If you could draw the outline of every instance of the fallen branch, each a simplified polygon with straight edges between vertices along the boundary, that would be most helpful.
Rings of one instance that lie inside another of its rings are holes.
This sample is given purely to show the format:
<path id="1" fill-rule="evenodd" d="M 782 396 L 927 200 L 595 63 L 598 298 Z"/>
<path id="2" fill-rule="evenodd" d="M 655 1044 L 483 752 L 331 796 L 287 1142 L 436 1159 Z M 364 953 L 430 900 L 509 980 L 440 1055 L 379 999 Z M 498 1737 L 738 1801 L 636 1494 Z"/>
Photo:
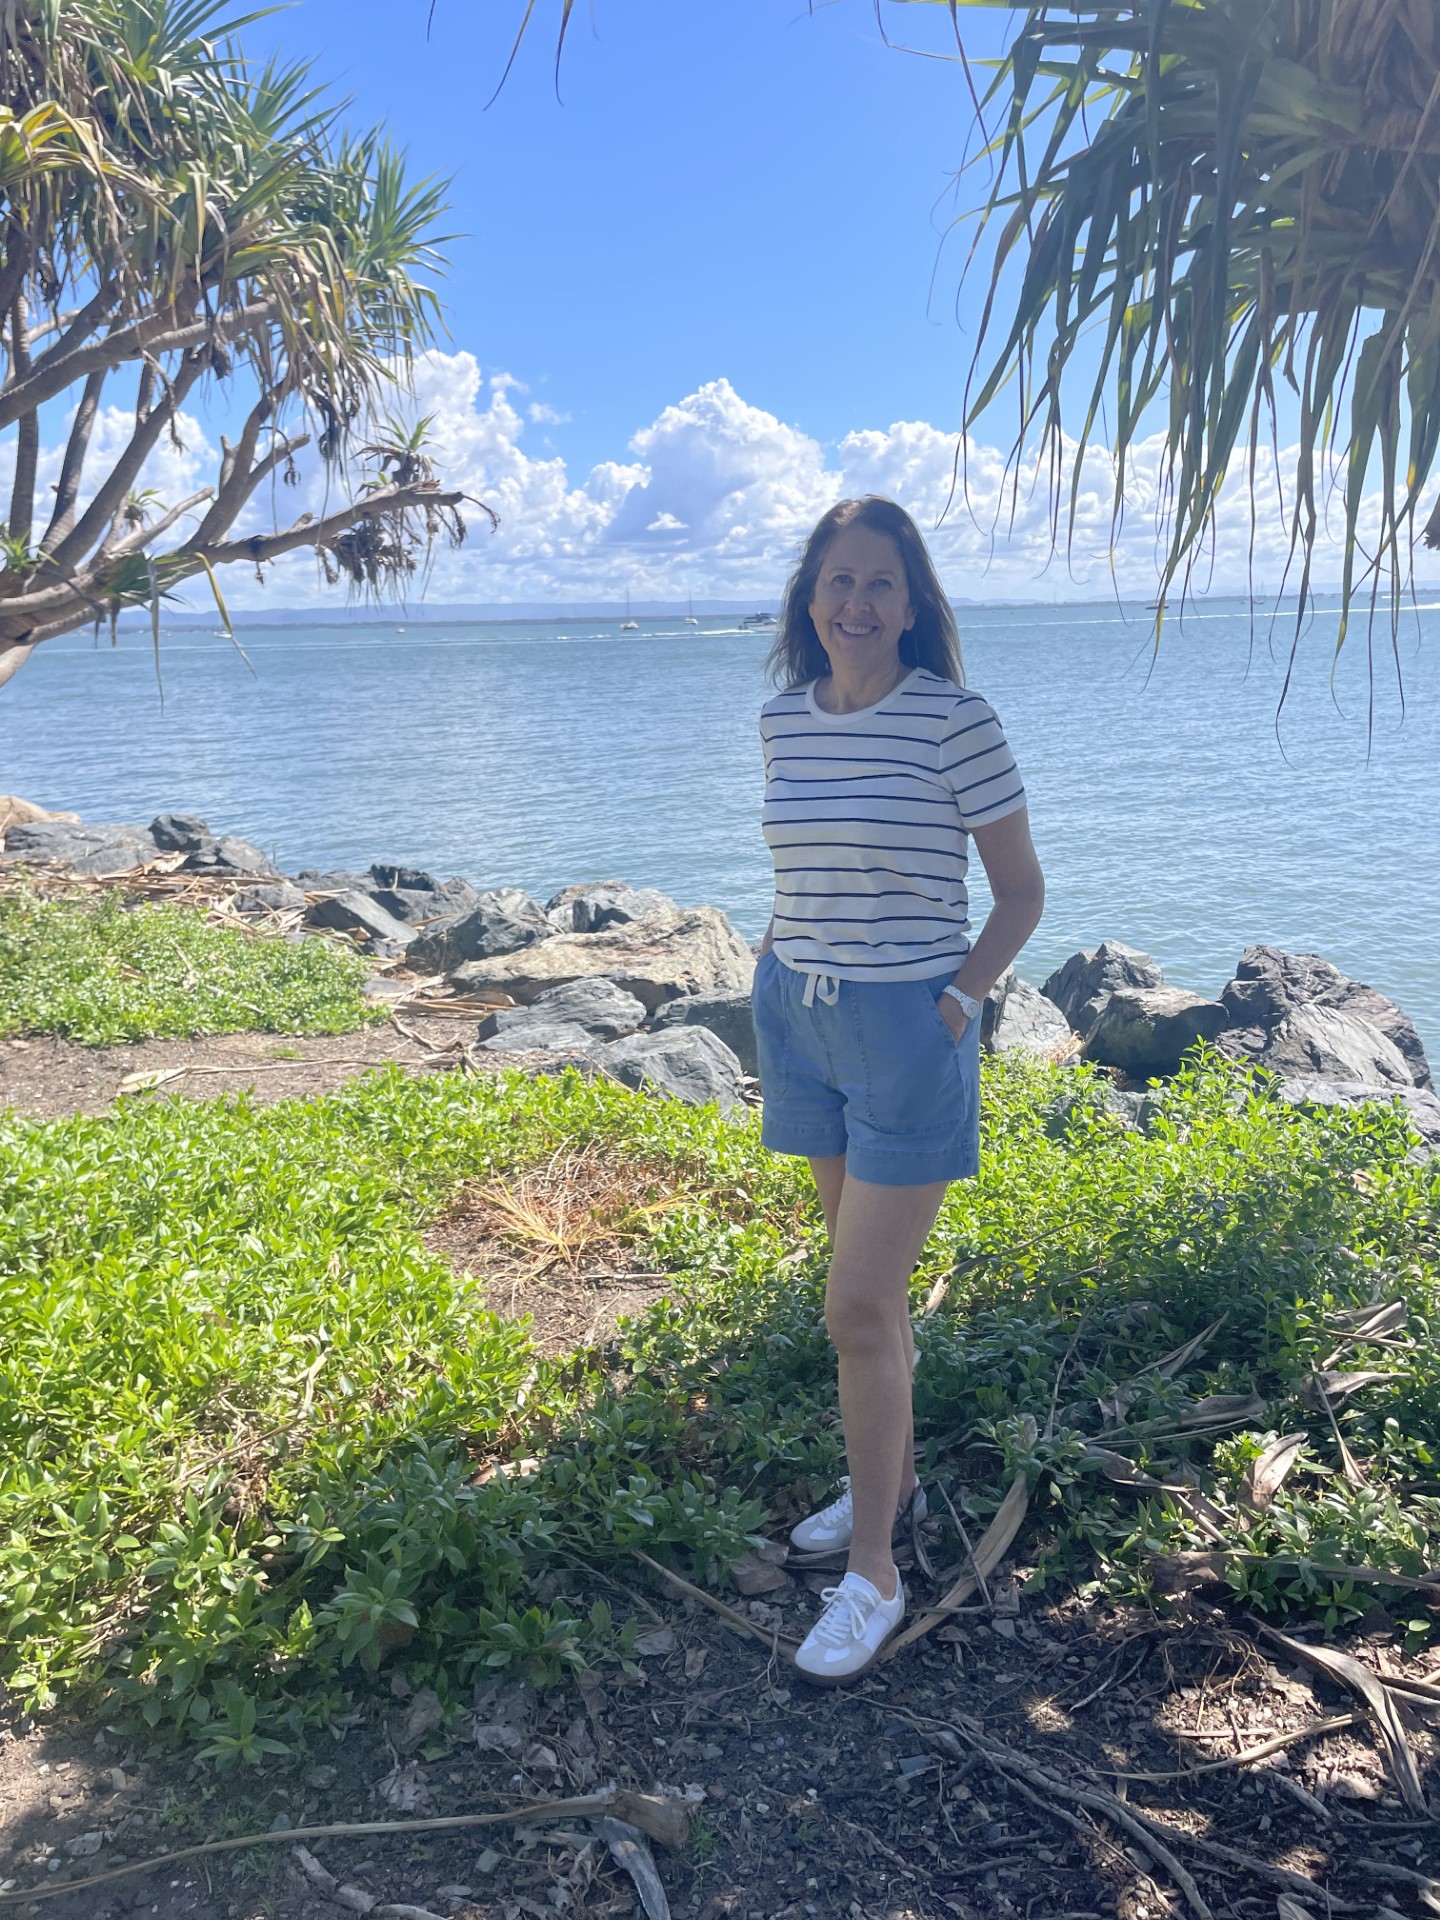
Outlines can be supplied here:
<path id="1" fill-rule="evenodd" d="M 1129 1772 L 1108 1768 L 1098 1769 L 1110 1777 L 1136 1782 L 1164 1782 L 1251 1764 L 1298 1743 L 1355 1725 L 1361 1719 L 1358 1714 L 1348 1713 L 1321 1721 L 1309 1726 L 1276 1735 L 1242 1752 L 1185 1768 L 1161 1772 Z"/>
<path id="2" fill-rule="evenodd" d="M 877 1662 L 889 1660 L 919 1640 L 961 1608 L 997 1568 L 1016 1537 L 1028 1509 L 1029 1487 L 1026 1475 L 1022 1472 L 1017 1474 L 972 1558 L 971 1568 L 962 1574 L 937 1605 L 916 1620 L 906 1631 L 887 1642 L 877 1657 Z"/>
<path id="3" fill-rule="evenodd" d="M 1312 1646 L 1262 1624 L 1259 1636 L 1270 1645 L 1283 1649 L 1289 1657 L 1340 1682 L 1358 1696 L 1368 1710 L 1382 1742 L 1390 1770 L 1411 1812 L 1423 1817 L 1430 1813 L 1413 1753 L 1382 1677 L 1349 1655 L 1332 1648 Z"/>
<path id="4" fill-rule="evenodd" d="M 1162 1846 L 1171 1862 L 1170 1846 L 1183 1846 L 1241 1870 L 1283 1891 L 1313 1901 L 1323 1902 L 1329 1914 L 1361 1911 L 1354 1904 L 1336 1899 L 1310 1877 L 1274 1866 L 1230 1846 L 1167 1825 L 1154 1816 L 1124 1802 L 1104 1788 L 1085 1784 L 1050 1771 L 962 1718 L 952 1721 L 915 1713 L 892 1703 L 885 1710 L 925 1731 L 943 1752 L 958 1752 L 961 1742 L 991 1762 L 1012 1784 L 1029 1783 L 1042 1798 L 1042 1803 L 1057 1813 L 1067 1801 L 1086 1807 L 1128 1830 L 1139 1827 L 1138 1842 L 1159 1859 Z M 1189 1874 L 1175 1861 L 1184 1877 L 1176 1882 L 1184 1891 Z M 1195 1912 L 1208 1911 L 1202 1899 Z"/>
<path id="5" fill-rule="evenodd" d="M 800 1642 L 774 1632 L 767 1632 L 716 1596 L 686 1580 L 671 1569 L 665 1567 L 639 1549 L 632 1549 L 637 1560 L 677 1588 L 680 1592 L 708 1608 L 747 1635 L 757 1640 L 769 1650 L 782 1649 L 791 1661 Z"/>
<path id="6" fill-rule="evenodd" d="M 347 1823 L 274 1831 L 200 1843 L 79 1880 L 0 1892 L 0 1905 L 24 1904 L 73 1895 L 88 1887 L 95 1887 L 199 1857 L 257 1846 L 300 1843 L 324 1838 L 419 1833 L 544 1822 L 611 1815 L 621 1818 L 671 1849 L 682 1849 L 689 1840 L 689 1806 L 680 1801 L 614 1787 L 590 1795 L 550 1801 L 530 1802 L 509 1811 L 405 1820 Z"/>

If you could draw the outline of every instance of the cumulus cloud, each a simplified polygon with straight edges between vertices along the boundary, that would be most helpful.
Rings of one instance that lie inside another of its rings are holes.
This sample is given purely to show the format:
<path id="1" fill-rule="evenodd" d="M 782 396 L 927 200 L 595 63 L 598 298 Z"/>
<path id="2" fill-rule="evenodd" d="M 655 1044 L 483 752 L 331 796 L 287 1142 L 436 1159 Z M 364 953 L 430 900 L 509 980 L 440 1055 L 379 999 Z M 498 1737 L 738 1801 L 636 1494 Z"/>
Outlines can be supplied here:
<path id="1" fill-rule="evenodd" d="M 474 506 L 465 508 L 471 536 L 461 551 L 436 554 L 427 592 L 431 602 L 617 601 L 627 589 L 639 599 L 774 599 L 806 531 L 835 498 L 876 491 L 902 502 L 925 530 L 947 588 L 958 598 L 1078 598 L 1109 593 L 1150 597 L 1162 548 L 1156 508 L 1165 495 L 1161 438 L 1133 447 L 1126 463 L 1124 511 L 1117 534 L 1111 526 L 1116 466 L 1109 448 L 1090 446 L 1059 524 L 1059 551 L 1047 474 L 1023 470 L 1017 485 L 998 447 L 974 439 L 961 450 L 953 433 L 923 420 L 854 429 L 829 448 L 716 378 L 664 409 L 614 457 L 574 476 L 560 454 L 526 448 L 526 429 L 564 418 L 545 403 L 525 404 L 523 383 L 463 352 L 424 355 L 403 412 L 431 418 L 431 452 L 446 481 L 500 516 L 497 532 Z M 1245 586 L 1252 538 L 1256 582 L 1279 586 L 1289 542 L 1286 493 L 1295 450 L 1264 451 L 1258 477 L 1259 518 L 1252 532 L 1248 492 L 1238 470 L 1224 485 L 1214 548 L 1196 567 L 1196 586 L 1233 591 Z M 238 532 L 256 532 L 334 507 L 341 497 L 310 448 L 299 457 L 296 486 L 270 489 L 252 504 Z M 159 447 L 141 479 L 169 503 L 214 479 L 216 455 L 197 421 L 184 419 L 180 447 Z M 265 587 L 239 576 L 227 590 L 241 606 L 334 600 L 313 555 L 299 553 L 269 570 Z M 94 479 L 127 438 L 127 417 L 113 408 L 99 422 L 87 472 Z M 1336 500 L 1317 561 L 1316 578 L 1332 583 L 1339 577 L 1341 516 Z M 60 446 L 45 454 L 41 489 L 58 474 Z M 1370 499 L 1362 522 L 1370 535 L 1378 523 L 1378 498 Z M 1426 555 L 1420 564 L 1433 581 L 1440 562 Z M 1063 449 L 1067 477 L 1075 448 Z"/>

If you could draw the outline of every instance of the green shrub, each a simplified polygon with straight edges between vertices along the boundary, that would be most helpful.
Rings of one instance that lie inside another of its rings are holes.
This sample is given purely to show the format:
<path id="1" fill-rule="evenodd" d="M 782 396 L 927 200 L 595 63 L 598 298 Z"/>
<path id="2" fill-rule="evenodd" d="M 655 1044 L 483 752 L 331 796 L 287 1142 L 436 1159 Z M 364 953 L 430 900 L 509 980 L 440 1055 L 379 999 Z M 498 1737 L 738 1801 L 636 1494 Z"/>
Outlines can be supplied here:
<path id="1" fill-rule="evenodd" d="M 388 1070 L 325 1099 L 271 1106 L 130 1099 L 105 1118 L 0 1127 L 0 1672 L 32 1704 L 102 1695 L 122 1718 L 175 1731 L 215 1760 L 257 1760 L 336 1711 L 355 1675 L 395 1657 L 450 1703 L 495 1668 L 550 1681 L 578 1660 L 627 1659 L 626 1629 L 597 1616 L 578 1563 L 631 1565 L 634 1547 L 713 1580 L 776 1509 L 790 1513 L 829 1484 L 842 1452 L 822 1307 L 826 1249 L 804 1169 L 761 1150 L 757 1126 L 579 1079 L 407 1077 Z M 1044 1573 L 1148 1592 L 1151 1555 L 1212 1543 L 1177 1502 L 1112 1486 L 1084 1452 L 1097 1437 L 1161 1479 L 1186 1469 L 1215 1501 L 1238 1558 L 1231 1586 L 1259 1605 L 1341 1618 L 1354 1598 L 1321 1571 L 1340 1555 L 1402 1573 L 1437 1557 L 1440 1358 L 1435 1341 L 1440 1181 L 1393 1112 L 1296 1114 L 1222 1064 L 1203 1060 L 1169 1090 L 1147 1135 L 1122 1130 L 1085 1074 L 987 1063 L 984 1171 L 950 1193 L 915 1289 L 947 1277 L 949 1297 L 923 1329 L 916 1418 L 934 1473 L 981 1526 L 1016 1469 L 1030 1476 Z M 476 1284 L 425 1249 L 421 1228 L 464 1184 L 556 1164 L 582 1149 L 673 1173 L 674 1205 L 644 1214 L 638 1260 L 674 1276 L 670 1292 L 603 1353 L 542 1362 L 519 1325 L 485 1311 Z M 1402 1295 L 1415 1339 L 1401 1357 L 1348 1349 L 1344 1363 L 1400 1373 L 1355 1395 L 1338 1418 L 1372 1485 L 1346 1487 L 1329 1425 L 1305 1385 L 1336 1344 L 1335 1311 Z M 1267 1434 L 1304 1429 L 1308 1450 L 1270 1510 L 1247 1518 L 1236 1489 Z M 1176 1424 L 1209 1394 L 1253 1395 L 1251 1416 L 1201 1434 Z M 1173 1372 L 1141 1371 L 1219 1319 L 1208 1344 Z"/>
<path id="2" fill-rule="evenodd" d="M 44 900 L 24 891 L 0 894 L 0 1035 L 55 1033 L 92 1046 L 152 1037 L 185 1037 L 253 1030 L 300 1034 L 345 1032 L 354 1029 L 373 1013 L 359 991 L 369 969 L 360 957 L 318 937 L 296 943 L 222 928 L 189 911 L 124 901 L 116 891 L 89 898 Z"/>

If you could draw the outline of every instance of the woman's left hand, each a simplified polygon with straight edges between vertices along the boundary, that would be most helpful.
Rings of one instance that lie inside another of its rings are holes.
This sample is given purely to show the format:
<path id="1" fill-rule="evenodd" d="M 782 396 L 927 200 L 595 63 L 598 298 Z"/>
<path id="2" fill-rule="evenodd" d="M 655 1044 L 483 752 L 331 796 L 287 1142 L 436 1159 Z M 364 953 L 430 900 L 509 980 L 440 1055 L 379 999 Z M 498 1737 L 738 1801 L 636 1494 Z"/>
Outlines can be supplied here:
<path id="1" fill-rule="evenodd" d="M 937 1005 L 943 1019 L 957 1045 L 963 1038 L 970 1023 L 970 1018 L 954 997 L 948 994 L 943 994 L 938 1001 Z"/>

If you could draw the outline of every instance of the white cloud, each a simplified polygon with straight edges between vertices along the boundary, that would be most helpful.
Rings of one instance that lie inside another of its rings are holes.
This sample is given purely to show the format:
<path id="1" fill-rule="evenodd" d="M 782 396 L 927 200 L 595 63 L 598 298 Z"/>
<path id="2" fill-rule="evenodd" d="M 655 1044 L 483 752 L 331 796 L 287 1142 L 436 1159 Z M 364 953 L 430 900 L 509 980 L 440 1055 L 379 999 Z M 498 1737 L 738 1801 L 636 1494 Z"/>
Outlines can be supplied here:
<path id="1" fill-rule="evenodd" d="M 527 409 L 528 418 L 534 423 L 562 425 L 570 423 L 572 415 L 556 409 L 543 402 L 532 402 Z"/>
<path id="2" fill-rule="evenodd" d="M 1160 548 L 1155 504 L 1164 498 L 1161 439 L 1134 447 L 1126 465 L 1125 513 L 1118 534 L 1112 534 L 1113 458 L 1104 446 L 1088 449 L 1076 487 L 1071 545 L 1055 552 L 1047 475 L 1030 473 L 1013 488 L 998 447 L 972 440 L 958 461 L 955 435 L 921 420 L 854 429 L 828 450 L 803 430 L 748 402 L 723 378 L 705 383 L 632 435 L 625 458 L 603 461 L 578 478 L 555 453 L 526 451 L 526 426 L 561 417 L 542 402 L 522 407 L 523 383 L 463 352 L 423 356 L 404 412 L 432 416 L 432 454 L 446 480 L 500 515 L 496 533 L 474 507 L 464 508 L 471 535 L 461 551 L 437 553 L 427 595 L 434 602 L 617 601 L 628 588 L 637 599 L 773 599 L 809 526 L 836 498 L 875 491 L 898 500 L 916 515 L 950 592 L 963 598 L 1076 598 L 1107 594 L 1115 583 L 1127 596 L 1151 597 Z M 1247 491 L 1237 470 L 1222 492 L 1215 550 L 1196 567 L 1197 584 L 1234 591 L 1245 586 L 1251 533 Z M 1259 462 L 1253 575 L 1272 589 L 1280 583 L 1289 531 L 1277 499 L 1296 454 L 1263 450 Z M 162 443 L 141 478 L 169 503 L 213 480 L 217 457 L 196 420 L 182 419 L 181 450 Z M 310 448 L 299 457 L 296 487 L 274 487 L 253 503 L 239 531 L 256 531 L 334 506 L 339 496 Z M 241 568 L 226 589 L 239 605 L 286 605 L 333 598 L 313 555 L 300 552 L 270 569 L 263 589 Z M 109 408 L 98 422 L 88 474 L 100 474 L 128 437 L 128 416 Z M 1338 504 L 1316 562 L 1318 580 L 1339 578 Z M 60 446 L 42 461 L 41 489 L 58 474 Z M 1426 554 L 1419 562 L 1434 583 L 1440 560 Z M 1374 529 L 1379 501 L 1370 499 L 1362 523 Z M 0 486 L 12 454 L 0 447 Z"/>

